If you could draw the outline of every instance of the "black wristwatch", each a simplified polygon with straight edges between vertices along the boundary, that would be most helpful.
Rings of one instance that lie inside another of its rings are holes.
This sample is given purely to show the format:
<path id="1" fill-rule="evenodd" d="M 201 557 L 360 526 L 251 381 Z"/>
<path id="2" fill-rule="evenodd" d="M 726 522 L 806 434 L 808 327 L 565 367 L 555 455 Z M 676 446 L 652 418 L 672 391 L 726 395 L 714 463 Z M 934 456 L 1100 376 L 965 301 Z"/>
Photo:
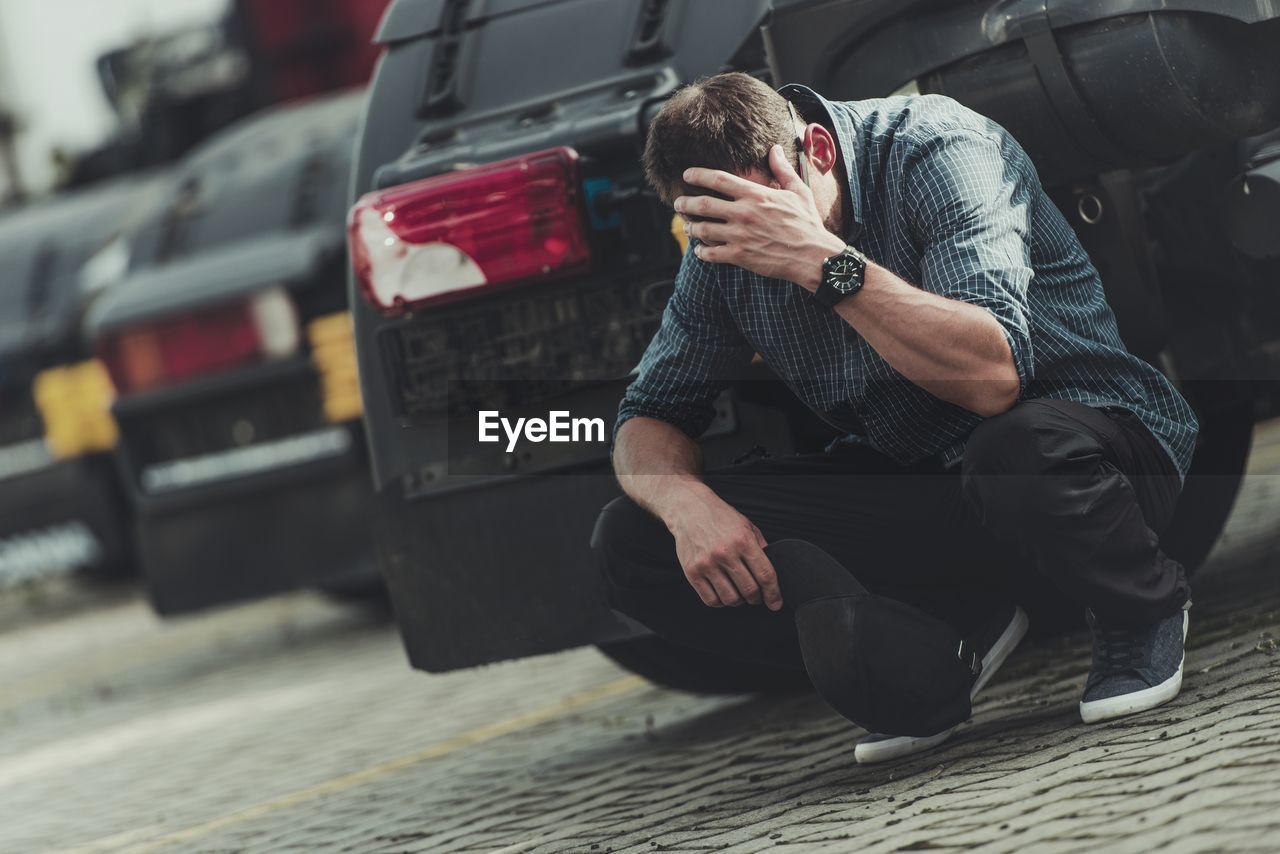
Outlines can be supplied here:
<path id="1" fill-rule="evenodd" d="M 813 297 L 818 303 L 833 310 L 841 301 L 857 293 L 863 287 L 867 262 L 866 256 L 852 246 L 846 246 L 844 250 L 824 260 L 821 282 Z"/>

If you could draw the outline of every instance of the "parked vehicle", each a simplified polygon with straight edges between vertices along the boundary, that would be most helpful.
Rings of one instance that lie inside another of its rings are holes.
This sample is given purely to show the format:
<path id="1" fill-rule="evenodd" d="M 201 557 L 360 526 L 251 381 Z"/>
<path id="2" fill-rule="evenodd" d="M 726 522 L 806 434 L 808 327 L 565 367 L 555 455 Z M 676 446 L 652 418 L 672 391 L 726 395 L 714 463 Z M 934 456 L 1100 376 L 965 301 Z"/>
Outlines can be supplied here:
<path id="1" fill-rule="evenodd" d="M 117 459 L 135 514 L 139 561 L 155 608 L 166 615 L 306 585 L 352 595 L 380 590 L 369 537 L 371 494 L 360 421 L 360 400 L 345 289 L 346 186 L 363 93 L 352 91 L 262 113 L 214 137 L 179 164 L 166 202 L 129 236 L 129 273 L 91 311 L 85 327 L 118 395 L 111 410 L 121 431 Z"/>
<path id="2" fill-rule="evenodd" d="M 733 667 L 647 638 L 604 606 L 587 547 L 594 516 L 617 489 L 608 474 L 608 444 L 533 444 L 519 454 L 457 439 L 475 435 L 477 409 L 523 415 L 556 409 L 613 420 L 618 398 L 656 324 L 681 256 L 665 211 L 644 184 L 638 159 L 649 119 L 678 85 L 721 70 L 744 70 L 771 81 L 804 83 L 835 99 L 878 97 L 904 90 L 947 94 L 1005 124 L 1025 145 L 1098 264 L 1128 346 L 1177 378 L 1203 418 L 1202 441 L 1168 548 L 1191 565 L 1202 561 L 1222 526 L 1241 481 L 1257 402 L 1276 391 L 1280 318 L 1274 289 L 1279 251 L 1275 148 L 1241 149 L 1242 141 L 1280 124 L 1280 8 L 1247 0 L 1042 0 L 1037 3 L 831 0 L 510 0 L 501 4 L 446 0 L 395 0 L 378 36 L 385 49 L 373 83 L 355 167 L 351 299 L 378 505 L 378 551 L 412 664 L 434 672 L 595 642 L 624 664 L 663 683 L 710 690 L 754 685 Z M 763 444 L 776 453 L 811 448 L 823 437 L 790 395 L 758 399 L 759 384 L 744 383 L 726 396 L 704 444 L 711 463 Z"/>
<path id="3" fill-rule="evenodd" d="M 75 570 L 101 577 L 124 575 L 133 567 L 126 506 L 110 456 L 118 434 L 109 410 L 113 391 L 104 371 L 83 345 L 78 332 L 83 312 L 122 263 L 119 236 L 135 213 L 159 195 L 164 175 L 147 175 L 110 183 L 0 215 L 0 579 L 0 587 Z"/>
<path id="4" fill-rule="evenodd" d="M 217 130 L 263 107 L 366 83 L 378 51 L 369 42 L 388 0 L 236 0 L 222 19 L 210 25 L 148 38 L 100 57 L 97 68 L 104 91 L 120 119 L 118 131 L 98 149 L 77 154 L 68 165 L 60 196 L 0 214 L 0 450 L 0 583 L 78 569 L 101 575 L 122 575 L 133 567 L 132 522 L 111 454 L 118 434 L 109 410 L 113 399 L 112 384 L 79 335 L 86 306 L 123 273 L 130 257 L 121 237 L 142 206 L 159 200 L 165 178 L 158 171 Z M 344 186 L 345 172 L 333 173 L 334 187 Z"/>
<path id="5" fill-rule="evenodd" d="M 80 322 L 88 304 L 125 271 L 130 251 L 120 237 L 147 203 L 159 203 L 165 178 L 158 172 L 214 132 L 261 108 L 366 83 L 378 52 L 370 41 L 388 0 L 234 0 L 225 16 L 212 24 L 145 39 L 100 57 L 97 68 L 104 92 L 119 117 L 118 131 L 99 148 L 75 155 L 63 179 L 63 192 L 51 199 L 0 214 L 0 469 L 0 583 L 75 569 L 111 576 L 128 572 L 133 564 L 132 521 L 111 456 L 118 432 L 109 410 L 113 397 L 111 382 L 80 336 Z M 336 188 L 346 184 L 341 168 L 330 177 Z"/>
<path id="6" fill-rule="evenodd" d="M 97 69 L 103 92 L 119 118 L 118 130 L 101 147 L 78 155 L 66 180 L 71 187 L 175 160 L 216 131 L 264 108 L 367 83 L 378 52 L 369 42 L 389 0 L 233 0 L 224 16 L 211 23 L 143 39 L 105 54 L 98 60 Z"/>

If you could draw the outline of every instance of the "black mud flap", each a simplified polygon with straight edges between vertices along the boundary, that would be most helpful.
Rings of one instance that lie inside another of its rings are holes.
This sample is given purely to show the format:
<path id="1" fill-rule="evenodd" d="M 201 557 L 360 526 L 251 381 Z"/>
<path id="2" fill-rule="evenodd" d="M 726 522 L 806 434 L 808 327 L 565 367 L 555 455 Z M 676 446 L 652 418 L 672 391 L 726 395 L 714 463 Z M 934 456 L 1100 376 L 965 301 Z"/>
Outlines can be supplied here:
<path id="1" fill-rule="evenodd" d="M 137 533 L 140 561 L 152 604 L 158 613 L 168 616 L 304 588 L 341 589 L 367 586 L 378 579 L 372 539 L 373 493 L 365 467 L 347 464 L 343 469 L 250 490 L 206 502 L 185 502 L 173 510 L 150 512 L 138 518 Z"/>
<path id="2" fill-rule="evenodd" d="M 606 459 L 568 472 L 515 477 L 498 483 L 406 500 L 398 487 L 381 491 L 376 533 L 380 563 L 412 666 L 434 673 L 589 644 L 619 641 L 639 634 L 638 627 L 623 621 L 607 606 L 589 540 L 600 509 L 621 493 Z M 734 406 L 735 433 L 703 441 L 707 465 L 725 465 L 759 443 L 778 455 L 790 452 L 793 446 L 788 418 L 781 410 L 737 401 Z"/>

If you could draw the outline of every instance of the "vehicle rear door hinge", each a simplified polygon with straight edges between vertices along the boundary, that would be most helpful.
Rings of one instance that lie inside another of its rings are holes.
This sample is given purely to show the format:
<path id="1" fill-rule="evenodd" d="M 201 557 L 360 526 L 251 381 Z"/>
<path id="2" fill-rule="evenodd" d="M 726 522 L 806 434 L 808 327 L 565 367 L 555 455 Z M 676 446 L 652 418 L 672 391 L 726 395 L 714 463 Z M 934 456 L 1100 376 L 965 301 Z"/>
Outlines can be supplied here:
<path id="1" fill-rule="evenodd" d="M 424 117 L 435 117 L 453 114 L 462 109 L 460 70 L 462 64 L 471 0 L 445 0 L 441 13 L 438 36 L 433 49 L 424 95 L 420 107 L 420 114 Z"/>
<path id="2" fill-rule="evenodd" d="M 677 19 L 685 0 L 640 0 L 637 19 L 625 60 L 627 65 L 642 65 L 651 63 L 673 53 L 673 48 L 670 42 L 671 31 L 670 22 Z"/>

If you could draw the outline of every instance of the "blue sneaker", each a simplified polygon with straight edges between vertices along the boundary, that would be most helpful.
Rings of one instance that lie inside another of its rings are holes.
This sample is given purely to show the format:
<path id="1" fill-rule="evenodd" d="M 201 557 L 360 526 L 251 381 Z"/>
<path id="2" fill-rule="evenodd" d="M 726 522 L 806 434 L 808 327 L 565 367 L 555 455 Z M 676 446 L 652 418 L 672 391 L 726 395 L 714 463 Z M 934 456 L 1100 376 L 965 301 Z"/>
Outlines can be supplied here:
<path id="1" fill-rule="evenodd" d="M 982 666 L 970 692 L 971 699 L 977 696 L 1023 639 L 1029 629 L 1029 618 L 1019 606 L 1008 606 L 1007 610 L 998 613 L 965 640 L 974 649 L 980 652 Z M 854 759 L 859 764 L 876 764 L 923 752 L 935 748 L 949 739 L 959 727 L 952 727 L 941 732 L 926 736 L 896 736 L 874 733 L 864 737 L 855 744 Z"/>
<path id="2" fill-rule="evenodd" d="M 1173 699 L 1180 691 L 1183 675 L 1185 637 L 1189 623 L 1189 601 L 1180 611 L 1144 628 L 1107 627 L 1089 610 L 1086 615 L 1094 637 L 1092 665 L 1080 705 L 1081 718 L 1086 723 L 1100 722 L 1155 708 Z"/>

